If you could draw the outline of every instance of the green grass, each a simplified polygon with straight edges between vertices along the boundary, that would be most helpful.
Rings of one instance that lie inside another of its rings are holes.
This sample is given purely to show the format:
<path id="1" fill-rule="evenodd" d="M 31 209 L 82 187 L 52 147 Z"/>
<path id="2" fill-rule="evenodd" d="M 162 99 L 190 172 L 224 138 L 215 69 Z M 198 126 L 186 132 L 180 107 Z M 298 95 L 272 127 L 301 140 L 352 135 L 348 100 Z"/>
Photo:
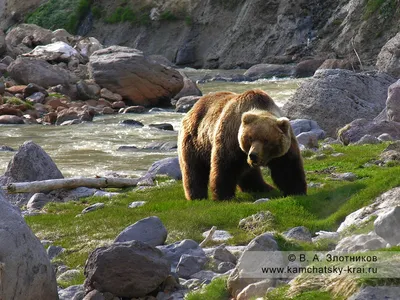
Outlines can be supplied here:
<path id="1" fill-rule="evenodd" d="M 296 300 L 344 300 L 344 298 L 342 297 L 333 297 L 329 292 L 321 291 L 307 291 L 302 293 L 291 298 L 289 299 Z M 287 300 L 288 298 L 286 294 L 289 288 L 286 284 L 285 286 L 279 287 L 268 293 L 264 299 L 267 300 Z"/>
<path id="2" fill-rule="evenodd" d="M 371 17 L 371 16 L 377 12 L 385 19 L 387 19 L 391 18 L 396 10 L 397 5 L 397 1 L 395 0 L 367 0 L 365 8 L 364 7 L 363 19 L 366 20 Z"/>
<path id="3" fill-rule="evenodd" d="M 274 217 L 271 230 L 276 231 L 278 243 L 282 250 L 325 250 L 325 245 L 317 245 L 287 241 L 278 234 L 296 226 L 305 226 L 313 232 L 324 230 L 330 231 L 335 230 L 348 214 L 368 204 L 385 191 L 400 185 L 400 166 L 386 167 L 372 166 L 364 168 L 365 164 L 377 158 L 387 144 L 361 146 L 334 146 L 336 151 L 344 153 L 344 156 L 336 157 L 327 156 L 325 160 L 304 159 L 308 182 L 316 182 L 325 184 L 322 188 L 310 188 L 307 196 L 293 196 L 285 198 L 277 191 L 267 194 L 250 194 L 238 192 L 233 200 L 220 202 L 211 200 L 193 201 L 185 200 L 181 181 L 147 190 L 127 192 L 113 199 L 93 197 L 74 202 L 62 203 L 51 203 L 46 206 L 47 214 L 27 217 L 26 220 L 39 238 L 52 240 L 54 244 L 68 249 L 57 258 L 58 262 L 63 262 L 71 268 L 82 269 L 89 253 L 98 247 L 111 242 L 126 227 L 143 218 L 150 216 L 159 216 L 169 232 L 167 242 L 171 243 L 183 239 L 193 239 L 199 242 L 203 239 L 202 233 L 214 226 L 220 229 L 229 231 L 234 237 L 227 244 L 243 245 L 248 243 L 256 234 L 238 228 L 238 224 L 241 219 L 261 211 L 269 210 Z M 354 172 L 358 179 L 353 182 L 344 182 L 332 180 L 329 173 L 333 170 L 337 172 Z M 105 208 L 77 217 L 84 208 L 96 202 L 105 202 Z M 147 201 L 145 206 L 129 210 L 128 205 L 134 201 Z M 252 201 L 267 196 L 272 200 L 255 206 Z M 268 172 L 264 172 L 267 181 L 271 182 Z"/>
<path id="4" fill-rule="evenodd" d="M 41 5 L 33 12 L 27 16 L 25 22 L 28 23 L 32 23 L 51 30 L 62 28 L 66 29 L 69 33 L 76 34 L 79 23 L 86 15 L 89 12 L 92 0 L 49 0 L 49 1 Z"/>
<path id="5" fill-rule="evenodd" d="M 23 105 L 28 109 L 33 109 L 33 104 L 29 102 L 25 101 L 22 100 L 16 97 L 4 97 L 4 103 L 10 104 L 13 105 Z"/>
<path id="6" fill-rule="evenodd" d="M 226 286 L 227 278 L 225 277 L 221 277 L 214 280 L 208 285 L 204 287 L 199 291 L 194 292 L 190 292 L 186 297 L 185 299 L 188 300 L 226 300 L 230 299 Z"/>

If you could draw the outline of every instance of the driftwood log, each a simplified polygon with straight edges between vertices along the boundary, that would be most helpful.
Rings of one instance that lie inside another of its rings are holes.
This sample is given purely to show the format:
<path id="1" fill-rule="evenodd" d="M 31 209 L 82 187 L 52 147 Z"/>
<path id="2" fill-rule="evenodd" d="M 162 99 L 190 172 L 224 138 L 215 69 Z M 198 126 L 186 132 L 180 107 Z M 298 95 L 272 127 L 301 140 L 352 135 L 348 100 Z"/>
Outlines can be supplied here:
<path id="1" fill-rule="evenodd" d="M 71 189 L 80 187 L 95 188 L 108 188 L 115 187 L 113 188 L 131 187 L 136 186 L 138 182 L 138 179 L 126 178 L 109 178 L 102 177 L 98 178 L 77 178 L 55 179 L 45 180 L 41 181 L 27 182 L 11 183 L 1 188 L 5 190 L 9 193 L 33 193 L 56 190 L 57 189 Z"/>

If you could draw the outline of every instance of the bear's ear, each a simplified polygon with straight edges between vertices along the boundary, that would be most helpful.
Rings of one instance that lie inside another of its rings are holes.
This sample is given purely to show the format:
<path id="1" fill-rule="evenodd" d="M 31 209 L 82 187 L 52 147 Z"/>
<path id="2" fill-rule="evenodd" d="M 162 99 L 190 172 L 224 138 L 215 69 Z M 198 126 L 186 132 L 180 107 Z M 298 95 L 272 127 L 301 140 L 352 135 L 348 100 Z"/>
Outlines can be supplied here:
<path id="1" fill-rule="evenodd" d="M 290 122 L 286 117 L 282 117 L 277 119 L 277 123 L 278 127 L 282 130 L 282 132 L 288 135 L 289 134 Z"/>
<path id="2" fill-rule="evenodd" d="M 257 118 L 258 117 L 254 114 L 250 113 L 245 113 L 244 115 L 243 113 L 242 119 L 242 123 L 245 124 L 249 124 L 256 120 Z"/>

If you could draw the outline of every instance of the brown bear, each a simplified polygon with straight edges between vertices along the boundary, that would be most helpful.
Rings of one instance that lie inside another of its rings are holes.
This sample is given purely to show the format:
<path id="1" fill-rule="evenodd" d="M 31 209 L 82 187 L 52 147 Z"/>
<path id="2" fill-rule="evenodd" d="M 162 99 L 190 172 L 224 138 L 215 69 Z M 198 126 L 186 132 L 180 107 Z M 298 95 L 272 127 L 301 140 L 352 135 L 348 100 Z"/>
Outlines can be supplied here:
<path id="1" fill-rule="evenodd" d="M 243 192 L 266 192 L 274 189 L 264 181 L 261 173 L 260 166 L 267 166 L 270 170 L 273 181 L 285 196 L 296 194 L 306 194 L 307 188 L 301 155 L 297 141 L 288 119 L 283 117 L 279 108 L 269 96 L 261 90 L 251 90 L 240 94 L 225 92 L 212 93 L 202 97 L 187 114 L 182 121 L 182 126 L 178 139 L 178 152 L 185 195 L 188 200 L 195 199 L 204 199 L 208 197 L 208 184 L 210 184 L 213 199 L 218 200 L 229 199 L 234 197 L 237 184 Z"/>

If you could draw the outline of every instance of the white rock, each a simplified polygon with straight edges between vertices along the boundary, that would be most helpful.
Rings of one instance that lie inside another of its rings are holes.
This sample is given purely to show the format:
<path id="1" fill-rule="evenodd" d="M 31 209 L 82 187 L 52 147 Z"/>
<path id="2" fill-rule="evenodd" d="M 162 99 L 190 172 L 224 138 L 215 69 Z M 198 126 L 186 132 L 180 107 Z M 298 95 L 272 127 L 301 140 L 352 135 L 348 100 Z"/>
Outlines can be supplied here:
<path id="1" fill-rule="evenodd" d="M 338 244 L 335 249 L 336 251 L 347 252 L 351 253 L 352 252 L 372 250 L 376 250 L 381 249 L 386 247 L 387 242 L 373 232 L 367 234 L 355 235 L 347 237 L 341 240 Z"/>
<path id="2" fill-rule="evenodd" d="M 222 230 L 216 230 L 213 235 L 211 240 L 214 241 L 224 241 L 228 240 L 233 237 L 232 236 L 229 232 Z M 203 237 L 207 237 L 210 232 L 210 230 L 209 230 L 205 232 L 204 231 L 202 235 Z"/>
<path id="3" fill-rule="evenodd" d="M 386 241 L 390 243 L 390 245 L 394 246 L 400 243 L 400 230 L 399 232 L 400 224 L 400 206 L 396 206 L 384 214 L 380 215 L 374 222 L 375 232 Z"/>
<path id="4" fill-rule="evenodd" d="M 132 202 L 129 206 L 129 208 L 136 208 L 144 206 L 146 203 L 146 201 L 134 201 L 136 202 Z"/>

